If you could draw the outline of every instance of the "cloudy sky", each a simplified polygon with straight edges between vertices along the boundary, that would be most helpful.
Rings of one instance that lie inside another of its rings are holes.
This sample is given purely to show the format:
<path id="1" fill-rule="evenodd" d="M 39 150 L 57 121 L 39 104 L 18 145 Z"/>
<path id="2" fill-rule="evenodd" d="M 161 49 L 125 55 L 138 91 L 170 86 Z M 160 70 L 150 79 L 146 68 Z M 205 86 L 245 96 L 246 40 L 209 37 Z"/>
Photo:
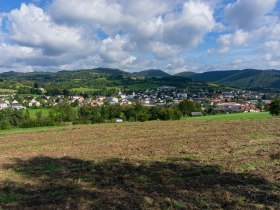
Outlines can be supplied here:
<path id="1" fill-rule="evenodd" d="M 101 67 L 108 67 L 119 68 L 130 72 L 156 68 L 171 73 L 186 71 L 204 72 L 204 71 L 251 68 L 266 69 L 280 69 L 280 0 L 274 0 L 81 0 L 0 0 L 0 72 L 11 71 L 51 71 Z"/>

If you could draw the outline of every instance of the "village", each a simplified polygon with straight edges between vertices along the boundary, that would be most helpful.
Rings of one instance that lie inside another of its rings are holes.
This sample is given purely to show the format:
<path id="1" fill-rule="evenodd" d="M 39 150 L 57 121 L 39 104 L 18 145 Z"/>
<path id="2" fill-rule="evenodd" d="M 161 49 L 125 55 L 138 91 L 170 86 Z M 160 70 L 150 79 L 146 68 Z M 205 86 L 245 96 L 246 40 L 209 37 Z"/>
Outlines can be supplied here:
<path id="1" fill-rule="evenodd" d="M 66 96 L 62 95 L 51 96 L 43 95 L 34 96 L 30 95 L 6 94 L 0 94 L 0 110 L 11 108 L 16 110 L 31 108 L 35 109 L 42 108 L 52 108 L 65 101 L 73 107 L 79 107 L 87 105 L 92 107 L 97 106 L 101 106 L 106 104 L 133 105 L 137 102 L 146 107 L 160 106 L 177 104 L 184 100 L 189 100 L 197 103 L 201 105 L 201 113 L 193 114 L 198 116 L 207 111 L 211 110 L 212 113 L 225 113 L 248 112 L 259 112 L 267 110 L 267 107 L 272 101 L 267 99 L 269 94 L 249 91 L 240 91 L 218 92 L 211 93 L 207 91 L 187 92 L 186 90 L 182 91 L 170 86 L 163 86 L 156 89 L 152 89 L 143 91 L 139 91 L 124 93 L 119 91 L 117 95 L 109 97 L 104 96 L 86 97 L 79 95 Z"/>

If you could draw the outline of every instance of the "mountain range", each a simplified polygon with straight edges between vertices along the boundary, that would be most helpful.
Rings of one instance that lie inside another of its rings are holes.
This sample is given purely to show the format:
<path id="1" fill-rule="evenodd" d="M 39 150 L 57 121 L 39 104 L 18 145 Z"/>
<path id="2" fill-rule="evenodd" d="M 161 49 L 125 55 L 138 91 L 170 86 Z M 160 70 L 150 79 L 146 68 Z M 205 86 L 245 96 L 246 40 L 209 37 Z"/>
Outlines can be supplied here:
<path id="1" fill-rule="evenodd" d="M 251 69 L 237 70 L 215 71 L 206 72 L 202 73 L 188 72 L 182 72 L 175 75 L 171 75 L 163 71 L 158 69 L 154 69 L 146 70 L 138 72 L 131 73 L 117 69 L 105 68 L 96 68 L 94 69 L 88 69 L 72 71 L 46 72 L 32 72 L 28 73 L 12 72 L 14 71 L 9 72 L 1 73 L 0 78 L 11 79 L 29 80 L 39 82 L 52 82 L 72 80 L 78 79 L 89 80 L 92 78 L 96 78 L 97 75 L 104 75 L 108 76 L 129 78 L 133 77 L 140 78 L 146 78 L 150 81 L 164 78 L 174 82 L 179 81 L 184 82 L 183 78 L 190 79 L 195 82 L 212 83 L 218 83 L 223 85 L 230 86 L 243 89 L 256 90 L 280 90 L 280 70 L 263 70 Z"/>
<path id="2" fill-rule="evenodd" d="M 238 70 L 218 71 L 214 71 L 201 73 L 187 72 L 183 72 L 176 75 L 190 78 L 195 81 L 206 82 L 213 82 L 232 86 L 244 89 L 257 90 L 280 90 L 280 70 L 265 70 L 247 69 L 242 70 Z"/>

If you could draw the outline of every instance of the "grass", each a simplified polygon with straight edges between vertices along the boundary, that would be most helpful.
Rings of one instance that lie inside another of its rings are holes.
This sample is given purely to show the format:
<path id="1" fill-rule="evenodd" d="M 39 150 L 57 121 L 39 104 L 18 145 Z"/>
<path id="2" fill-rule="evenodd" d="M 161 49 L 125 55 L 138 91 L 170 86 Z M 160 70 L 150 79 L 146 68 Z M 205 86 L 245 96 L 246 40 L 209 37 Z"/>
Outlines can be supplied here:
<path id="1" fill-rule="evenodd" d="M 196 117 L 186 117 L 182 119 L 184 120 L 221 120 L 225 121 L 234 120 L 259 120 L 268 119 L 272 117 L 268 112 L 261 112 L 259 113 L 243 113 L 225 114 L 215 115 Z"/>
<path id="2" fill-rule="evenodd" d="M 18 92 L 16 91 L 18 90 L 6 89 L 1 89 L 0 87 L 0 93 L 5 93 L 10 94 Z"/>
<path id="3" fill-rule="evenodd" d="M 83 87 L 79 88 L 73 88 L 72 87 L 71 92 L 80 93 L 86 93 L 96 91 L 100 90 L 99 89 L 85 88 L 81 88 Z"/>
<path id="4" fill-rule="evenodd" d="M 46 117 L 49 115 L 49 111 L 52 109 L 48 108 L 42 108 L 34 109 L 28 108 L 30 109 L 27 109 L 29 113 L 31 118 L 35 119 L 36 117 L 36 113 L 38 112 L 42 112 L 42 114 L 45 118 Z"/>
<path id="5" fill-rule="evenodd" d="M 157 88 L 160 86 L 156 84 L 144 83 L 146 84 L 138 84 L 128 85 L 128 89 L 134 91 L 141 90 L 150 89 Z"/>
<path id="6" fill-rule="evenodd" d="M 220 120 L 197 120 L 189 121 L 185 120 L 165 122 L 158 121 L 139 123 L 81 125 L 52 128 L 24 129 L 9 131 L 0 134 L 0 209 L 175 209 L 278 209 L 280 198 L 279 174 L 280 154 L 280 118 L 273 117 L 249 121 L 243 120 L 226 121 Z"/>

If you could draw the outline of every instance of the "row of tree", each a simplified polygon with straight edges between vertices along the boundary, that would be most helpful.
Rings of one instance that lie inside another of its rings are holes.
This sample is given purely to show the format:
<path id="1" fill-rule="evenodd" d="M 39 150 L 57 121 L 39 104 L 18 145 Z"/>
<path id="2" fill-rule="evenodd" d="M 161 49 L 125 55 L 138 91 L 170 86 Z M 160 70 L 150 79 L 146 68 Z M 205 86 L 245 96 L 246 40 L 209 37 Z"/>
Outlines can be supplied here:
<path id="1" fill-rule="evenodd" d="M 184 116 L 189 116 L 191 112 L 200 111 L 201 109 L 200 105 L 189 101 L 184 101 L 177 105 L 167 106 L 144 107 L 140 103 L 130 106 L 111 105 L 97 106 L 98 107 L 85 106 L 78 108 L 74 108 L 67 103 L 62 103 L 50 110 L 48 116 L 43 116 L 42 112 L 40 111 L 36 113 L 36 117 L 31 117 L 29 112 L 25 110 L 17 110 L 7 109 L 0 112 L 0 129 L 6 129 L 18 127 L 28 128 L 29 127 L 37 127 L 59 125 L 64 122 L 71 122 L 75 124 L 90 124 L 108 122 L 112 122 L 119 118 L 125 121 L 138 121 L 142 122 L 152 120 L 177 120 Z"/>
<path id="2" fill-rule="evenodd" d="M 108 105 L 93 107 L 89 106 L 85 106 L 78 108 L 71 107 L 68 103 L 62 103 L 50 110 L 48 116 L 44 116 L 42 112 L 40 111 L 36 113 L 36 117 L 31 117 L 29 112 L 25 110 L 19 110 L 7 109 L 0 111 L 0 130 L 20 127 L 22 128 L 60 125 L 65 122 L 71 122 L 74 124 L 90 124 L 108 122 L 112 122 L 116 120 L 116 118 L 120 118 L 125 121 L 138 121 L 142 122 L 152 120 L 177 120 L 185 116 L 190 116 L 192 112 L 197 112 L 201 110 L 200 104 L 185 100 L 177 105 L 165 106 L 145 107 L 138 103 L 132 106 Z M 272 103 L 269 110 L 272 115 L 280 116 L 280 99 L 275 99 Z"/>

